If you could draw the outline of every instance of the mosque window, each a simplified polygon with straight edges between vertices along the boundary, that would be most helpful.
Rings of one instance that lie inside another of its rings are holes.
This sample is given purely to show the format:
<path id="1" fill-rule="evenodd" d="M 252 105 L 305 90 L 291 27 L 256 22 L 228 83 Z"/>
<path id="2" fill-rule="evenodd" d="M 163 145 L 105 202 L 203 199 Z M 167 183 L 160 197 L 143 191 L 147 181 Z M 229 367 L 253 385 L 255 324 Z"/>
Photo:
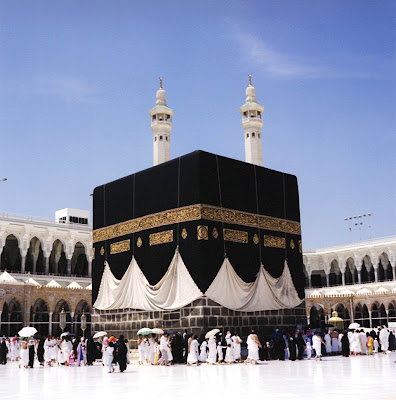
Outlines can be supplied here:
<path id="1" fill-rule="evenodd" d="M 165 137 L 166 141 L 168 141 L 168 137 L 167 136 Z"/>
<path id="2" fill-rule="evenodd" d="M 253 137 L 255 137 L 255 133 L 253 131 L 252 136 Z"/>
<path id="3" fill-rule="evenodd" d="M 258 138 L 261 138 L 261 136 L 259 132 L 258 134 Z"/>
<path id="4" fill-rule="evenodd" d="M 161 136 L 160 135 L 159 140 L 162 140 L 164 138 Z"/>
<path id="5" fill-rule="evenodd" d="M 258 117 L 261 118 L 261 113 L 262 112 L 258 111 Z"/>
<path id="6" fill-rule="evenodd" d="M 156 120 L 156 115 L 153 115 L 152 120 L 154 123 Z"/>
<path id="7" fill-rule="evenodd" d="M 246 138 L 249 138 L 249 133 L 247 133 L 246 136 Z"/>
<path id="8" fill-rule="evenodd" d="M 170 119 L 170 115 L 166 115 L 166 120 L 169 121 Z"/>
<path id="9" fill-rule="evenodd" d="M 154 140 L 155 141 L 157 141 L 157 137 L 155 135 Z"/>

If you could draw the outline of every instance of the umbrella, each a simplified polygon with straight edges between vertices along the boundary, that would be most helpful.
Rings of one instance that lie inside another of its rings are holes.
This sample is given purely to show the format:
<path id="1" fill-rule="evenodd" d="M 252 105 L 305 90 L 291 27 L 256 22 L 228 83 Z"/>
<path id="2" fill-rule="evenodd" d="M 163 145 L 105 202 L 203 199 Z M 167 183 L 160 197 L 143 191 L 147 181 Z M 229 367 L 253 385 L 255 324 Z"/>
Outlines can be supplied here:
<path id="1" fill-rule="evenodd" d="M 40 340 L 42 337 L 42 335 L 38 333 L 36 333 L 33 335 L 33 339 L 38 340 Z"/>
<path id="2" fill-rule="evenodd" d="M 95 339 L 102 337 L 107 335 L 107 332 L 103 331 L 99 331 L 101 332 L 97 332 L 93 337 Z"/>
<path id="3" fill-rule="evenodd" d="M 349 329 L 358 329 L 360 326 L 360 324 L 356 323 L 351 323 L 348 328 Z"/>
<path id="4" fill-rule="evenodd" d="M 60 337 L 64 337 L 69 336 L 72 334 L 69 332 L 65 332 L 63 333 L 62 333 Z"/>
<path id="5" fill-rule="evenodd" d="M 162 329 L 158 328 L 154 328 L 153 330 L 152 328 L 152 333 L 155 334 L 163 334 L 164 332 Z"/>
<path id="6" fill-rule="evenodd" d="M 33 327 L 25 327 L 17 333 L 20 335 L 18 336 L 23 337 L 32 337 L 38 331 Z"/>
<path id="7" fill-rule="evenodd" d="M 152 333 L 152 330 L 150 328 L 144 327 L 146 328 L 141 328 L 137 333 L 137 335 L 148 335 Z"/>
<path id="8" fill-rule="evenodd" d="M 169 330 L 165 332 L 169 335 L 178 334 L 179 332 L 175 330 Z"/>
<path id="9" fill-rule="evenodd" d="M 212 330 L 206 333 L 205 338 L 209 338 L 215 336 L 218 332 L 219 334 L 220 330 L 216 328 L 217 329 L 212 329 Z"/>

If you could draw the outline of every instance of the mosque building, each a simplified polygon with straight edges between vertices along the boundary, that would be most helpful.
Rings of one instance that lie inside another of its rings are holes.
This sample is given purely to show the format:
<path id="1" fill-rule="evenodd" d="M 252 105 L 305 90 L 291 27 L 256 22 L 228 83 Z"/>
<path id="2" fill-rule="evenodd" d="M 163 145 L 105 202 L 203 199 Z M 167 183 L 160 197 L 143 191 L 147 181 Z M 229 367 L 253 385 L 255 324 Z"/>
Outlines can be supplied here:
<path id="1" fill-rule="evenodd" d="M 153 142 L 153 167 L 96 188 L 93 195 L 93 224 L 87 211 L 67 208 L 56 212 L 54 221 L 6 214 L 0 215 L 0 335 L 14 335 L 23 326 L 34 326 L 40 333 L 58 335 L 64 330 L 81 334 L 81 316 L 85 314 L 88 322 L 86 332 L 105 330 L 115 335 L 124 334 L 133 342 L 139 329 L 146 326 L 191 331 L 197 333 L 214 328 L 236 330 L 244 336 L 253 328 L 261 334 L 267 334 L 277 327 L 305 326 L 324 327 L 335 310 L 344 321 L 345 328 L 350 322 L 359 322 L 364 328 L 396 323 L 396 237 L 377 239 L 340 246 L 304 251 L 302 245 L 297 180 L 295 176 L 263 168 L 262 146 L 263 106 L 258 103 L 250 75 L 245 102 L 240 108 L 245 148 L 245 163 L 199 150 L 171 161 L 171 135 L 174 112 L 167 104 L 166 93 L 161 78 L 155 106 L 149 111 Z M 66 325 L 61 327 L 61 314 L 66 314 Z"/>
<path id="2" fill-rule="evenodd" d="M 60 324 L 60 316 L 62 312 L 66 314 L 66 324 L 63 330 L 81 334 L 81 315 L 85 313 L 87 320 L 87 332 L 90 332 L 91 297 L 92 231 L 89 221 L 89 212 L 75 209 L 64 209 L 56 212 L 54 220 L 16 215 L 4 214 L 0 215 L 0 253 L 1 257 L 0 290 L 0 335 L 14 335 L 24 326 L 33 326 L 42 334 L 59 335 L 62 331 Z"/>

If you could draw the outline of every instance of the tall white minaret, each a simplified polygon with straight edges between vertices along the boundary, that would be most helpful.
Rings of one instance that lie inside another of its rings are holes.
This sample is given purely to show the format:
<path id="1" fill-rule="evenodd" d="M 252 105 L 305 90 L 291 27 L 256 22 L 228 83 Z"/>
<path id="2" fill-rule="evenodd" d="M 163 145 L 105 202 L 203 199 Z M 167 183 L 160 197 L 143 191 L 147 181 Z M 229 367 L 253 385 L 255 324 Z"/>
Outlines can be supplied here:
<path id="1" fill-rule="evenodd" d="M 156 106 L 149 111 L 151 118 L 151 128 L 153 132 L 153 164 L 154 166 L 170 160 L 170 133 L 172 129 L 172 118 L 174 114 L 173 110 L 167 107 L 166 97 L 166 93 L 162 86 L 162 78 L 160 78 L 160 87 L 156 94 Z"/>
<path id="2" fill-rule="evenodd" d="M 239 109 L 242 116 L 242 126 L 244 130 L 245 144 L 245 162 L 253 164 L 260 166 L 263 166 L 261 133 L 262 124 L 263 126 L 262 117 L 264 107 L 258 104 L 256 98 L 256 93 L 255 89 L 252 85 L 251 79 L 251 75 L 249 75 L 249 85 L 246 90 L 246 103 Z"/>

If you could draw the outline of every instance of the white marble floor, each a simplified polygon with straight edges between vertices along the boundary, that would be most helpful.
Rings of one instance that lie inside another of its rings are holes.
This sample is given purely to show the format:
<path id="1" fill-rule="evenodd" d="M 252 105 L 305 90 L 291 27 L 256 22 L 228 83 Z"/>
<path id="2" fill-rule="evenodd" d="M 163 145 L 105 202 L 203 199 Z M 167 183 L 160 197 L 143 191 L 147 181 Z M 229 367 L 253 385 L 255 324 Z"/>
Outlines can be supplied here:
<path id="1" fill-rule="evenodd" d="M 379 399 L 385 400 L 396 399 L 396 352 L 388 355 L 360 356 L 347 358 L 337 357 L 326 357 L 321 363 L 313 360 L 295 361 L 271 361 L 256 365 L 203 365 L 199 367 L 179 365 L 169 367 L 147 366 L 139 367 L 134 361 L 125 373 L 108 374 L 100 364 L 90 367 L 39 367 L 32 369 L 18 369 L 16 363 L 9 363 L 5 366 L 0 365 L 0 400 L 17 399 L 70 400 L 71 398 L 86 399 L 146 399 L 150 398 L 167 399 L 233 399 L 238 398 L 285 399 L 327 398 L 348 399 L 357 398 L 370 400 Z"/>

